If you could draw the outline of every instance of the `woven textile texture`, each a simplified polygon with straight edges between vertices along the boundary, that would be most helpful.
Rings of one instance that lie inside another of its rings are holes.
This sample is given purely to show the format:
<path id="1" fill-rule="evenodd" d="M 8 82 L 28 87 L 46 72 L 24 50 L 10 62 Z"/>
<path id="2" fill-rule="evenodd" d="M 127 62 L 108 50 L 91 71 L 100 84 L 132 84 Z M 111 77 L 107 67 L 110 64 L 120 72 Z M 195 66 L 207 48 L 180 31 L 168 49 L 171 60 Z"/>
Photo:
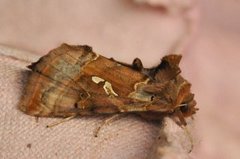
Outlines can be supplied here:
<path id="1" fill-rule="evenodd" d="M 1 108 L 0 115 L 0 125 L 1 129 L 0 134 L 0 158 L 85 158 L 106 158 L 106 153 L 109 158 L 131 158 L 145 158 L 149 151 L 158 131 L 158 126 L 145 122 L 138 118 L 133 116 L 129 116 L 116 121 L 109 125 L 104 127 L 99 134 L 99 137 L 95 138 L 93 133 L 104 117 L 83 117 L 75 119 L 52 128 L 47 129 L 46 125 L 62 119 L 44 118 L 40 118 L 38 122 L 36 122 L 35 118 L 24 114 L 17 109 L 17 105 L 29 71 L 25 67 L 28 63 L 23 62 L 10 57 L 1 56 L 0 61 L 0 70 L 1 74 L 0 79 L 1 86 L 0 97 Z"/>
<path id="2" fill-rule="evenodd" d="M 29 63 L 16 57 L 3 55 L 0 54 L 0 72 L 2 73 L 0 79 L 1 86 L 0 97 L 0 101 L 2 108 L 0 114 L 0 124 L 1 129 L 0 133 L 0 158 L 77 158 L 90 159 L 95 158 L 99 159 L 104 158 L 111 158 L 122 159 L 126 158 L 137 159 L 152 157 L 150 158 L 156 158 L 156 154 L 166 156 L 165 151 L 173 155 L 186 153 L 187 149 L 190 145 L 180 145 L 187 139 L 182 132 L 183 132 L 170 118 L 165 131 L 164 126 L 155 123 L 147 122 L 133 115 L 125 116 L 103 127 L 100 132 L 98 137 L 94 137 L 94 132 L 101 122 L 105 117 L 96 116 L 90 117 L 79 117 L 55 127 L 50 128 L 46 128 L 46 125 L 60 120 L 56 118 L 41 118 L 38 120 L 34 117 L 29 116 L 24 114 L 17 109 L 17 106 L 24 88 L 29 72 L 25 67 Z M 168 139 L 173 143 L 173 149 L 167 142 Z M 166 138 L 166 141 L 158 140 L 158 138 Z"/>
<path id="3" fill-rule="evenodd" d="M 8 0 L 3 0 L 0 6 L 1 26 L 0 31 L 1 35 L 0 39 L 1 43 L 16 47 L 34 51 L 42 55 L 47 53 L 51 49 L 63 42 L 74 44 L 87 44 L 92 46 L 97 51 L 107 57 L 113 57 L 121 61 L 129 63 L 136 57 L 143 59 L 144 66 L 149 67 L 153 66 L 159 63 L 160 59 L 164 54 L 173 53 L 180 53 L 185 54 L 186 45 L 188 45 L 194 31 L 195 17 L 191 15 L 195 9 L 184 10 L 187 8 L 192 8 L 192 3 L 177 3 L 165 1 L 154 5 L 145 1 L 112 0 L 96 1 L 77 1 L 73 0 L 69 1 L 51 1 L 47 2 L 35 1 L 20 3 L 14 3 Z M 17 109 L 17 105 L 21 96 L 24 86 L 27 81 L 28 73 L 26 66 L 40 58 L 33 54 L 24 52 L 17 49 L 0 49 L 0 102 L 1 106 L 0 117 L 0 158 L 18 158 L 22 159 L 37 158 L 69 158 L 92 159 L 110 158 L 119 159 L 170 158 L 174 155 L 175 159 L 177 153 L 179 158 L 188 158 L 180 143 L 189 140 L 178 135 L 179 130 L 175 123 L 170 120 L 166 120 L 167 125 L 160 130 L 160 125 L 145 121 L 138 117 L 133 115 L 129 115 L 113 122 L 103 127 L 99 133 L 99 137 L 95 138 L 94 133 L 95 129 L 99 126 L 105 117 L 100 116 L 88 117 L 80 117 L 59 125 L 52 128 L 46 129 L 46 125 L 62 120 L 55 118 L 39 118 L 38 123 L 35 118 L 24 114 Z M 161 149 L 167 140 L 177 143 L 172 145 L 166 145 Z M 159 136 L 166 140 L 159 140 Z M 184 2 L 190 2 L 190 0 L 184 0 Z M 185 59 L 190 56 L 184 55 Z"/>

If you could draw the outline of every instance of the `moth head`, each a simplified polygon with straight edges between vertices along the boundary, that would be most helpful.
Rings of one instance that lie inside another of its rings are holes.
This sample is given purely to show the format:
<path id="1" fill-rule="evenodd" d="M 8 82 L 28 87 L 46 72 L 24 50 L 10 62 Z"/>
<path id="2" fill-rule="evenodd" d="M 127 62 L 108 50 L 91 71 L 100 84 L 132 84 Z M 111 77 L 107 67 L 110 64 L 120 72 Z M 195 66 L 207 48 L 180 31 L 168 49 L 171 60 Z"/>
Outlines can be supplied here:
<path id="1" fill-rule="evenodd" d="M 190 92 L 191 85 L 189 82 L 180 75 L 181 71 L 179 67 L 179 64 L 182 57 L 181 55 L 168 55 L 164 57 L 163 57 L 160 64 L 156 67 L 150 69 L 148 75 L 150 76 L 151 80 L 147 85 L 142 88 L 146 92 L 154 95 L 152 99 L 154 104 L 163 105 L 163 104 L 168 106 L 167 107 L 171 110 L 170 111 L 176 112 L 177 111 L 181 113 L 185 117 L 192 116 L 190 115 L 195 114 L 198 109 L 196 107 L 195 109 L 196 102 L 194 99 L 194 95 Z"/>
<path id="2" fill-rule="evenodd" d="M 158 84 L 155 85 L 156 86 L 151 88 L 151 87 L 147 89 L 148 93 L 153 93 L 154 95 L 152 99 L 153 102 L 160 105 L 165 102 L 165 105 L 168 105 L 169 109 L 174 112 L 178 110 L 182 113 L 184 117 L 188 117 L 194 114 L 195 114 L 198 109 L 199 108 L 195 108 L 196 104 L 196 102 L 194 98 L 194 94 L 191 91 L 191 84 L 181 76 L 179 74 L 178 76 L 162 85 L 160 84 L 162 86 L 158 86 Z"/>
<path id="3" fill-rule="evenodd" d="M 156 72 L 154 75 L 155 83 L 158 83 L 159 87 L 161 88 L 157 91 L 159 91 L 159 95 L 164 97 L 168 102 L 171 102 L 174 109 L 179 109 L 180 111 L 183 115 L 185 117 L 192 116 L 190 115 L 195 114 L 198 109 L 196 107 L 195 109 L 196 102 L 194 99 L 194 94 L 191 93 L 191 84 L 185 79 L 180 75 L 181 71 L 180 67 L 179 69 L 179 64 L 181 60 L 182 56 L 180 55 L 170 55 L 163 57 L 163 58 L 161 62 L 156 68 L 155 72 Z"/>

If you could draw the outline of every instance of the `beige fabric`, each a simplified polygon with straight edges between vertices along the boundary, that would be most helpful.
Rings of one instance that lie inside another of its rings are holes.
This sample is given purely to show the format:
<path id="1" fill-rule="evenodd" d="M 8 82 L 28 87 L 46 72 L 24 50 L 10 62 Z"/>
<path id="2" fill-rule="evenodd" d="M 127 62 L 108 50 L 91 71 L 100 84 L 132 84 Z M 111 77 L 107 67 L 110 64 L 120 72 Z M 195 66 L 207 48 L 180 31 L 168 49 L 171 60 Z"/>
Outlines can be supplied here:
<path id="1" fill-rule="evenodd" d="M 35 119 L 36 118 L 24 114 L 17 109 L 17 104 L 28 75 L 26 69 L 24 68 L 28 63 L 23 62 L 10 57 L 0 55 L 0 70 L 1 74 L 0 79 L 1 87 L 0 96 L 1 110 L 0 114 L 1 132 L 0 136 L 1 154 L 0 158 L 82 158 L 86 159 L 97 158 L 145 158 L 149 152 L 151 146 L 156 136 L 159 127 L 151 123 L 147 123 L 133 116 L 130 116 L 114 122 L 114 123 L 104 127 L 96 139 L 93 135 L 94 131 L 101 122 L 102 117 L 82 117 L 78 119 L 74 119 L 68 122 L 52 128 L 47 129 L 46 125 L 60 119 L 40 118 L 38 124 Z"/>
<path id="2" fill-rule="evenodd" d="M 61 120 L 54 118 L 40 118 L 38 123 L 34 117 L 24 114 L 17 109 L 18 102 L 20 99 L 24 85 L 27 81 L 29 71 L 25 68 L 29 63 L 24 60 L 26 58 L 19 59 L 19 50 L 12 49 L 5 46 L 0 46 L 0 70 L 1 74 L 0 79 L 1 86 L 0 87 L 0 102 L 2 107 L 0 113 L 0 124 L 1 129 L 0 133 L 0 158 L 75 158 L 90 159 L 95 158 L 99 159 L 104 158 L 112 158 L 121 159 L 128 158 L 133 159 L 150 158 L 154 159 L 163 156 L 168 159 L 168 155 L 173 156 L 181 156 L 188 159 L 187 151 L 190 147 L 189 139 L 181 128 L 177 126 L 175 122 L 169 119 L 165 123 L 166 127 L 160 131 L 160 125 L 145 121 L 133 115 L 126 116 L 103 127 L 100 132 L 98 138 L 94 137 L 94 132 L 104 118 L 100 116 L 90 117 L 80 117 L 67 122 L 52 128 L 46 128 L 46 125 Z M 23 57 L 30 54 L 21 51 Z M 160 140 L 157 138 L 166 138 L 166 140 Z M 7 55 L 11 49 L 11 55 Z M 38 57 L 30 55 L 34 58 Z M 189 144 L 184 144 L 185 141 Z"/>
<path id="3" fill-rule="evenodd" d="M 33 1 L 18 2 L 9 0 L 1 0 L 0 5 L 0 43 L 19 48 L 23 48 L 43 55 L 63 42 L 67 42 L 71 44 L 87 44 L 93 46 L 94 50 L 108 57 L 112 57 L 130 63 L 134 57 L 138 57 L 142 59 L 145 66 L 152 66 L 158 63 L 161 56 L 168 53 L 184 53 L 182 64 L 183 72 L 193 85 L 193 92 L 195 92 L 200 109 L 197 121 L 197 128 L 200 139 L 195 145 L 194 152 L 190 154 L 196 158 L 233 158 L 239 156 L 236 148 L 239 143 L 237 139 L 239 128 L 235 121 L 238 112 L 235 111 L 236 101 L 229 98 L 237 96 L 238 85 L 231 87 L 223 82 L 222 79 L 232 80 L 228 83 L 237 83 L 238 79 L 233 76 L 237 74 L 237 64 L 224 66 L 225 59 L 235 59 L 239 51 L 238 25 L 232 15 L 239 12 L 238 6 L 223 0 L 214 0 L 210 3 L 206 0 L 199 0 L 200 7 L 196 5 L 195 0 L 135 0 L 101 0 L 87 1 L 83 0 Z M 52 123 L 58 119 L 41 118 L 37 124 L 34 118 L 26 115 L 17 110 L 17 103 L 20 97 L 26 77 L 25 66 L 32 61 L 36 61 L 37 57 L 14 48 L 6 49 L 4 45 L 5 51 L 0 50 L 2 54 L 12 55 L 8 57 L 0 55 L 0 103 L 1 107 L 0 116 L 0 158 L 118 158 L 159 158 L 163 156 L 158 155 L 159 145 L 161 150 L 161 144 L 156 138 L 165 131 L 159 131 L 159 126 L 142 120 L 134 116 L 129 116 L 114 122 L 108 126 L 104 127 L 97 139 L 92 136 L 95 129 L 101 121 L 103 117 L 79 118 L 50 129 L 44 129 L 47 124 Z M 164 158 L 182 158 L 186 157 L 186 153 L 181 154 L 181 148 L 172 145 L 170 153 L 168 146 L 164 151 Z M 196 30 L 196 23 L 200 28 L 199 41 L 191 40 L 193 36 L 188 37 Z M 167 126 L 172 127 L 170 135 L 176 134 L 177 127 L 167 119 Z M 176 135 L 169 141 L 175 141 L 181 145 L 180 139 L 187 141 L 184 137 Z M 218 102 L 219 88 L 228 94 Z M 202 22 L 198 24 L 198 9 L 202 9 Z M 222 73 L 222 69 L 235 70 L 226 72 L 228 78 Z M 223 118 L 226 111 L 234 115 Z M 223 105 L 226 109 L 219 109 L 219 105 Z M 222 147 L 218 145 L 230 145 Z M 188 44 L 191 39 L 190 48 Z M 227 130 L 224 125 L 228 125 Z M 229 32 L 230 28 L 234 31 Z"/>
<path id="4" fill-rule="evenodd" d="M 137 117 L 130 115 L 114 122 L 110 125 L 106 125 L 100 132 L 99 137 L 95 138 L 94 136 L 94 132 L 99 125 L 103 117 L 81 117 L 55 127 L 47 129 L 46 125 L 50 123 L 62 119 L 54 119 L 40 118 L 38 123 L 35 118 L 24 114 L 17 109 L 17 105 L 19 100 L 25 83 L 28 76 L 28 72 L 24 67 L 28 64 L 11 56 L 0 55 L 0 71 L 2 72 L 0 80 L 1 85 L 0 102 L 2 105 L 2 110 L 0 115 L 1 127 L 1 158 L 90 158 L 145 158 L 151 154 L 152 158 L 155 158 L 155 153 L 151 153 L 153 143 L 157 141 L 158 133 L 160 129 L 160 125 L 144 121 Z M 161 133 L 160 138 L 165 137 L 165 133 L 170 133 L 174 136 L 178 131 L 182 131 L 181 129 L 176 131 L 173 127 L 177 127 L 173 121 L 169 119 L 169 125 L 172 125 L 168 128 L 167 132 Z M 178 147 L 174 150 L 178 155 L 187 151 L 181 148 L 182 146 L 177 142 Z M 168 145 L 164 145 L 164 150 L 161 150 L 160 154 L 164 155 L 163 151 L 169 147 Z M 171 149 L 166 152 L 173 151 Z"/>
<path id="5" fill-rule="evenodd" d="M 122 118 L 102 128 L 97 139 L 92 135 L 101 122 L 104 117 L 80 117 L 50 129 L 46 129 L 45 126 L 59 120 L 55 118 L 40 118 L 37 123 L 35 118 L 24 114 L 17 109 L 17 105 L 27 78 L 27 74 L 26 66 L 40 57 L 28 52 L 22 51 L 18 48 L 23 48 L 43 55 L 63 42 L 74 44 L 87 44 L 93 46 L 94 50 L 108 57 L 113 57 L 121 61 L 131 63 L 134 58 L 138 57 L 142 59 L 145 66 L 149 67 L 158 64 L 163 54 L 180 52 L 185 48 L 189 40 L 189 36 L 192 31 L 192 18 L 184 8 L 191 8 L 191 4 L 175 5 L 175 3 L 165 3 L 166 1 L 150 7 L 146 1 L 134 3 L 138 1 L 113 0 L 95 1 L 75 0 L 63 1 L 65 0 L 43 2 L 41 1 L 33 1 L 16 3 L 15 1 L 7 0 L 0 1 L 0 42 L 5 45 L 0 45 L 0 102 L 1 106 L 0 117 L 0 158 L 17 158 L 21 159 L 38 158 L 70 158 L 93 159 L 106 159 L 110 158 L 119 159 L 136 159 L 153 158 L 151 159 L 163 158 L 168 159 L 173 157 L 188 158 L 187 152 L 189 148 L 189 144 L 182 144 L 189 141 L 179 127 L 169 119 L 165 121 L 166 127 L 160 130 L 160 125 L 145 121 L 133 115 Z M 158 140 L 159 136 L 168 140 Z M 166 141 L 170 140 L 172 144 L 171 145 Z M 17 49 L 12 48 L 14 45 Z M 181 133 L 183 135 L 175 135 Z"/>
<path id="6" fill-rule="evenodd" d="M 39 0 L 27 1 L 0 0 L 0 43 L 42 54 L 64 42 L 75 44 L 89 44 L 104 55 L 131 63 L 133 58 L 138 57 L 142 59 L 145 66 L 151 66 L 158 63 L 161 56 L 170 52 L 176 48 L 176 42 L 188 35 L 188 31 L 192 32 L 197 27 L 199 31 L 197 36 L 193 37 L 187 48 L 182 41 L 177 50 L 184 48 L 183 55 L 183 60 L 181 64 L 184 76 L 193 84 L 193 88 L 200 110 L 195 118 L 196 130 L 199 137 L 191 154 L 192 158 L 201 159 L 238 159 L 240 155 L 239 149 L 240 145 L 239 106 L 240 75 L 239 71 L 240 65 L 240 44 L 240 29 L 240 6 L 238 0 L 190 0 L 190 7 L 187 0 L 88 0 L 59 0 L 43 1 Z M 20 70 L 27 65 L 11 58 L 7 59 L 1 56 L 1 69 L 0 76 L 1 80 L 0 91 L 0 158 L 70 158 L 75 157 L 82 158 L 94 157 L 92 152 L 96 149 L 92 146 L 96 139 L 88 137 L 83 140 L 83 136 L 92 132 L 96 125 L 100 122 L 98 118 L 93 118 L 80 120 L 76 119 L 59 126 L 50 131 L 44 129 L 45 125 L 58 119 L 41 119 L 37 124 L 34 118 L 25 115 L 17 111 L 16 106 L 21 90 L 15 88 L 22 86 Z M 110 152 L 105 149 L 99 155 L 103 158 L 115 154 L 114 159 L 123 156 L 127 158 L 146 157 L 145 150 L 150 148 L 143 148 L 147 142 L 150 146 L 149 136 L 157 134 L 158 126 L 140 121 L 134 117 L 129 117 L 115 122 L 102 131 L 111 133 L 113 127 L 118 130 L 133 130 L 129 127 L 125 128 L 124 123 L 133 122 L 136 134 L 127 133 L 129 137 L 124 136 L 126 146 L 115 142 L 120 142 L 111 137 L 112 143 L 107 147 L 114 150 Z M 201 14 L 201 21 L 198 21 L 198 9 Z M 31 149 L 26 148 L 27 143 L 32 143 Z M 67 139 L 60 134 L 71 135 Z M 84 132 L 80 125 L 86 125 Z M 101 138 L 102 144 L 108 142 Z M 147 5 L 139 4 L 146 1 Z M 140 140 L 134 140 L 137 136 Z M 131 140 L 132 135 L 136 137 Z M 121 122 L 121 127 L 117 124 Z M 65 131 L 60 132 L 61 128 Z"/>

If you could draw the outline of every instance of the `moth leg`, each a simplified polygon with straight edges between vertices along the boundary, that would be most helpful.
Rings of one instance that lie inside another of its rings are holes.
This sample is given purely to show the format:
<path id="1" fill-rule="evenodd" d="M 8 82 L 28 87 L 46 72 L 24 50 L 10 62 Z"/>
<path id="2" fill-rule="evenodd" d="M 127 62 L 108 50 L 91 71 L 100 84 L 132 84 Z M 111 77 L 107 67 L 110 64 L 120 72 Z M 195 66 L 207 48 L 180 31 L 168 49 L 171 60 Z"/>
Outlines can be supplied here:
<path id="1" fill-rule="evenodd" d="M 183 115 L 181 111 L 179 110 L 181 109 L 176 109 L 176 112 L 175 113 L 178 118 L 179 118 L 180 123 L 180 127 L 183 128 L 186 134 L 189 139 L 191 147 L 190 145 L 190 149 L 188 153 L 190 153 L 193 149 L 194 146 L 193 141 L 192 135 L 190 133 L 187 127 L 187 124 Z"/>
<path id="2" fill-rule="evenodd" d="M 51 128 L 60 124 L 68 121 L 76 117 L 76 115 L 72 115 L 74 116 L 70 116 L 62 119 L 62 120 L 54 122 L 46 126 L 46 128 Z"/>
<path id="3" fill-rule="evenodd" d="M 114 121 L 118 120 L 119 118 L 124 117 L 122 116 L 127 114 L 115 114 L 103 120 L 100 126 L 99 125 L 94 133 L 94 136 L 97 137 L 98 137 L 98 135 L 102 127 L 111 123 Z"/>
<path id="4" fill-rule="evenodd" d="M 189 139 L 190 143 L 190 151 L 189 149 L 188 153 L 191 153 L 193 149 L 194 146 L 193 141 L 192 135 L 190 133 L 187 127 L 188 126 L 182 126 L 182 127 L 184 130 L 186 134 Z"/>
<path id="5" fill-rule="evenodd" d="M 178 118 L 180 122 L 180 124 L 179 122 L 180 126 L 186 126 L 187 124 L 185 119 L 182 113 L 178 107 L 175 111 L 175 112 L 174 116 L 175 114 Z"/>

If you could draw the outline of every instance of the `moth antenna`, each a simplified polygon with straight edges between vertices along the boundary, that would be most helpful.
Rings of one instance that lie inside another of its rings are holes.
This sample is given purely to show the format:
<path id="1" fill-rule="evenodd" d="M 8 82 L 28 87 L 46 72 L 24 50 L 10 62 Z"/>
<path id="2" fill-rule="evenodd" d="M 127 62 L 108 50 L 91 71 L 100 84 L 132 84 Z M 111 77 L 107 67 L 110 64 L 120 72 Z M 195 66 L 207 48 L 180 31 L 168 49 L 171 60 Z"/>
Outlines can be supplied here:
<path id="1" fill-rule="evenodd" d="M 68 121 L 76 117 L 76 115 L 72 116 L 70 116 L 63 119 L 59 121 L 53 122 L 53 123 L 46 126 L 46 128 L 51 128 L 60 124 Z"/>
<path id="2" fill-rule="evenodd" d="M 102 127 L 109 124 L 110 123 L 118 119 L 124 115 L 127 115 L 125 114 L 117 114 L 113 115 L 103 120 L 100 126 L 98 126 L 94 134 L 95 137 L 98 137 L 98 135 Z"/>
<path id="3" fill-rule="evenodd" d="M 186 134 L 189 139 L 190 143 L 190 151 L 189 149 L 188 153 L 191 153 L 193 149 L 194 145 L 193 143 L 193 139 L 191 134 L 188 129 L 187 126 L 182 126 L 182 127 L 184 130 Z"/>
<path id="4" fill-rule="evenodd" d="M 189 139 L 190 143 L 190 151 L 189 149 L 188 153 L 191 153 L 193 149 L 194 145 L 193 144 L 193 139 L 187 127 L 187 124 L 185 119 L 182 113 L 179 108 L 181 108 L 179 107 L 178 108 L 177 110 L 176 108 L 176 112 L 175 112 L 178 117 L 180 121 L 181 126 L 184 130 L 186 134 Z M 182 104 L 180 105 L 179 106 L 181 106 L 182 105 L 183 106 L 187 105 L 186 104 Z"/>
<path id="5" fill-rule="evenodd" d="M 181 104 L 176 107 L 188 106 L 187 105 L 186 103 L 185 103 L 183 104 Z"/>

